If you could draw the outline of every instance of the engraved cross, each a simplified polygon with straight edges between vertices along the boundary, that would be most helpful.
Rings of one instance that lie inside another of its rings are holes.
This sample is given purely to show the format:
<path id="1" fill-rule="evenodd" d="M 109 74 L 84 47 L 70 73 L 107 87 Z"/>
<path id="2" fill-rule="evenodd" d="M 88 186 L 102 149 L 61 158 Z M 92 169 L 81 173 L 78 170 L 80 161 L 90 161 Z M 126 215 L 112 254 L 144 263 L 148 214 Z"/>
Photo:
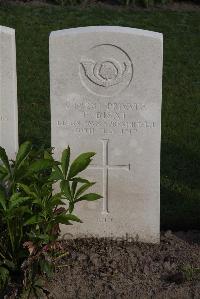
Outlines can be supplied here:
<path id="1" fill-rule="evenodd" d="M 102 165 L 92 165 L 87 169 L 91 169 L 102 170 L 103 172 L 103 207 L 102 214 L 107 214 L 109 213 L 108 200 L 108 180 L 109 170 L 123 170 L 130 171 L 130 164 L 126 165 L 109 165 L 108 145 L 109 141 L 108 139 L 102 139 L 103 146 L 102 161 Z"/>

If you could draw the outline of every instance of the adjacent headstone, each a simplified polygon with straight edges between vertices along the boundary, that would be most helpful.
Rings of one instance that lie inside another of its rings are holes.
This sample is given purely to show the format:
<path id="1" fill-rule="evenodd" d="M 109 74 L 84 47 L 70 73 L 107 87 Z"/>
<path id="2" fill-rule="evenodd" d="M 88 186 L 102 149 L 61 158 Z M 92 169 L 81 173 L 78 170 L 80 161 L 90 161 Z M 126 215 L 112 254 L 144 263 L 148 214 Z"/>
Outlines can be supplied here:
<path id="1" fill-rule="evenodd" d="M 15 30 L 7 27 L 0 26 L 0 145 L 6 149 L 9 158 L 14 158 L 18 147 L 18 124 L 17 101 L 17 91 L 16 68 L 16 57 L 15 34 Z"/>
<path id="2" fill-rule="evenodd" d="M 70 145 L 74 156 L 86 151 L 95 151 L 97 154 L 91 166 L 85 173 L 90 180 L 98 182 L 94 190 L 102 194 L 104 199 L 94 202 L 80 202 L 74 211 L 85 223 L 67 227 L 66 231 L 78 237 L 89 236 L 131 238 L 147 242 L 159 242 L 160 202 L 160 149 L 161 125 L 162 73 L 163 45 L 162 34 L 143 30 L 119 27 L 101 27 L 76 28 L 52 32 L 50 38 L 50 73 L 51 95 L 52 135 L 52 145 L 55 149 L 55 154 L 57 158 L 63 149 Z"/>

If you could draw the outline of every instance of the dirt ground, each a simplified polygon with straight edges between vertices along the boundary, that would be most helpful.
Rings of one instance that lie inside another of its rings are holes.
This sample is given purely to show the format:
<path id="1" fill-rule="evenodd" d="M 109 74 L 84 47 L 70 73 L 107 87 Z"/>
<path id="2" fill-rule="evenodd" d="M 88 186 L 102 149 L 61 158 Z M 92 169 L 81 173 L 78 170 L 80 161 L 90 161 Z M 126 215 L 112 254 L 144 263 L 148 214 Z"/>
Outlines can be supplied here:
<path id="1" fill-rule="evenodd" d="M 147 244 L 125 241 L 116 241 L 105 239 L 82 239 L 65 241 L 64 245 L 66 248 L 67 255 L 61 259 L 58 270 L 52 281 L 48 283 L 48 287 L 51 299 L 74 298 L 88 299 L 97 298 L 113 299 L 116 298 L 155 298 L 164 299 L 177 298 L 184 299 L 189 298 L 200 299 L 200 231 L 194 231 L 186 233 L 180 232 L 173 234 L 169 231 L 161 234 L 161 243 L 158 245 Z"/>

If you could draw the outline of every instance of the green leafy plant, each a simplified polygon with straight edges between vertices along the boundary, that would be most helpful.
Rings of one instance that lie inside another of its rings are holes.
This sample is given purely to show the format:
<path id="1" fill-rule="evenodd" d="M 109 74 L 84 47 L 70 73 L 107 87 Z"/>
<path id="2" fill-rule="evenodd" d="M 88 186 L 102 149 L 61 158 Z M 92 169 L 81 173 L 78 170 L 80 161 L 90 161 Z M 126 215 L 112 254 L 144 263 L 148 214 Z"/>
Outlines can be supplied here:
<path id="1" fill-rule="evenodd" d="M 81 222 L 80 218 L 73 214 L 75 204 L 82 201 L 94 201 L 102 197 L 95 193 L 84 193 L 95 184 L 78 176 L 79 173 L 86 169 L 95 153 L 91 152 L 84 153 L 80 155 L 70 164 L 70 148 L 64 149 L 60 162 L 54 160 L 51 150 L 39 149 L 41 150 L 34 150 L 30 142 L 25 142 L 20 147 L 15 161 L 9 161 L 6 153 L 4 149 L 0 146 L 0 227 L 1 231 L 0 238 L 0 289 L 3 290 L 8 283 L 16 274 L 24 281 L 24 285 L 23 294 L 28 294 L 22 298 L 27 298 L 33 290 L 36 297 L 37 292 L 42 290 L 41 284 L 36 282 L 40 279 L 40 274 L 51 275 L 54 269 L 53 259 L 59 250 L 58 239 L 60 232 L 60 224 L 70 225 L 73 222 Z M 53 192 L 53 186 L 57 186 L 58 192 Z"/>

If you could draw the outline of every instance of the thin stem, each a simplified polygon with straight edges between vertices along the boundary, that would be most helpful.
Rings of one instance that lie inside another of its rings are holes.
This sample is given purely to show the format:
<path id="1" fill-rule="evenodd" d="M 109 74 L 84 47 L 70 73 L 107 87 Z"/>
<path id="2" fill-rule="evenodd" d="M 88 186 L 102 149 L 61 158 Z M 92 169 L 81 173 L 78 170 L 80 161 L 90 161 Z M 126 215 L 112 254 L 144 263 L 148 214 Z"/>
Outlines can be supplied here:
<path id="1" fill-rule="evenodd" d="M 6 258 L 0 251 L 0 255 L 3 259 L 7 259 Z"/>
<path id="2" fill-rule="evenodd" d="M 68 264 L 64 264 L 64 265 L 55 266 L 58 268 L 69 267 L 69 265 Z"/>
<path id="3" fill-rule="evenodd" d="M 65 252 L 67 253 L 64 253 L 54 259 L 54 261 L 55 261 L 68 255 L 69 255 L 69 252 Z"/>
<path id="4" fill-rule="evenodd" d="M 15 251 L 14 248 L 15 250 L 14 245 L 14 239 L 12 233 L 12 232 L 9 221 L 7 220 L 8 231 L 11 243 L 12 250 L 13 254 Z"/>

